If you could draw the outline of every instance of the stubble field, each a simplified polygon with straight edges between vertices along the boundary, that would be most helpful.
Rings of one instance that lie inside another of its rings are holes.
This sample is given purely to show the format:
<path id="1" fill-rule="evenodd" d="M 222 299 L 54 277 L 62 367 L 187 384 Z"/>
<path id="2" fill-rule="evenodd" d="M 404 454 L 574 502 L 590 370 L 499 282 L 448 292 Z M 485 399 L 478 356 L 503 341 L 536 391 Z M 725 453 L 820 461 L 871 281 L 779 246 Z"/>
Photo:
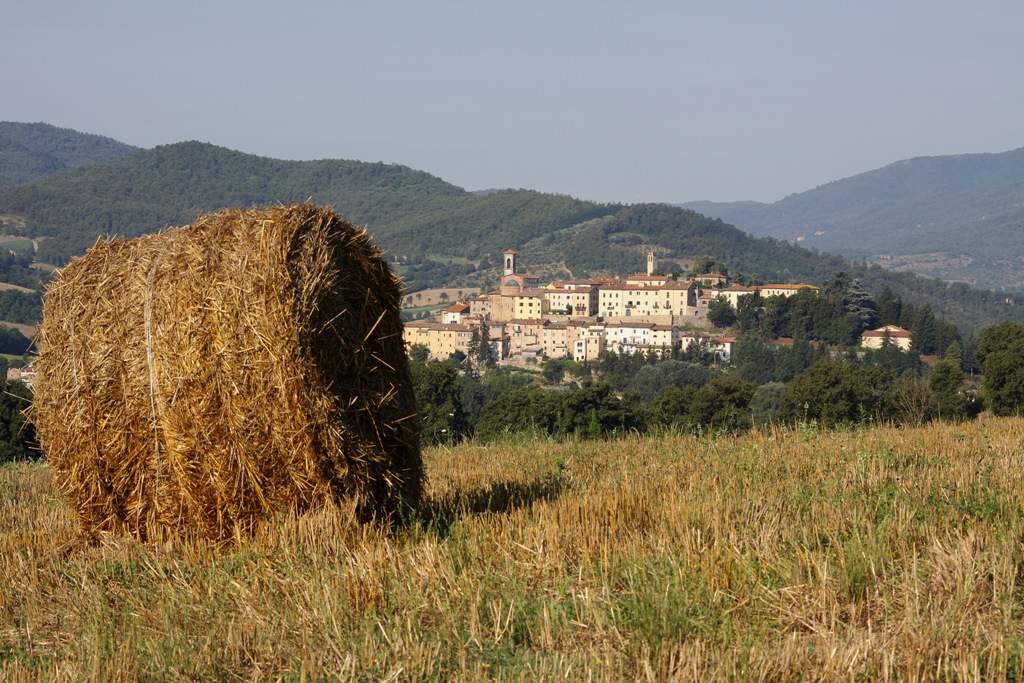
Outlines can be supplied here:
<path id="1" fill-rule="evenodd" d="M 424 453 L 429 479 L 423 517 L 396 531 L 356 524 L 343 508 L 298 518 L 283 516 L 253 535 L 222 546 L 188 538 L 152 547 L 117 538 L 85 543 L 45 464 L 0 467 L 0 679 L 8 680 L 921 680 L 1021 680 L 1024 676 L 1024 419 L 984 419 L 970 424 L 825 433 L 809 428 L 726 438 L 678 436 L 564 443 L 528 438 L 498 446 L 467 445 Z"/>

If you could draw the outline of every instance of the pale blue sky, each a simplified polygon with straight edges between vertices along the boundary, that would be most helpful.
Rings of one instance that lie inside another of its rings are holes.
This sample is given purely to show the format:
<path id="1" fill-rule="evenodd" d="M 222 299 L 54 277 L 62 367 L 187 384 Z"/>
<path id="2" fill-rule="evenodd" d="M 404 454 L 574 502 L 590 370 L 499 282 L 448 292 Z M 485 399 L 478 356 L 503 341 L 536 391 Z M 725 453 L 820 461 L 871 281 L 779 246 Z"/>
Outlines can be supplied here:
<path id="1" fill-rule="evenodd" d="M 400 163 L 429 172 L 469 190 L 518 186 L 601 201 L 773 200 L 913 156 L 1007 151 L 1024 145 L 1024 3 L 1019 0 L 956 2 L 946 0 L 615 2 L 568 0 L 498 2 L 356 2 L 179 0 L 161 3 L 120 0 L 0 0 L 0 120 L 51 123 L 145 147 L 194 139 L 264 156 L 289 159 L 339 158 Z"/>

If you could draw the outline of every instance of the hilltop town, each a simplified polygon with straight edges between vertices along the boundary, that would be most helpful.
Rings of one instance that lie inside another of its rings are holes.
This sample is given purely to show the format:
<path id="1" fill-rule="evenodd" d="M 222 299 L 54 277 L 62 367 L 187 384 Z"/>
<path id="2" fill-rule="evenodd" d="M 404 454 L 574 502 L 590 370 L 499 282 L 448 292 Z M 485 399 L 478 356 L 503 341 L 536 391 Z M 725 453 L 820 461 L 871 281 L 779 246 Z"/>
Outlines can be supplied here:
<path id="1" fill-rule="evenodd" d="M 663 357 L 693 344 L 728 361 L 735 340 L 727 335 L 712 333 L 707 311 L 714 301 L 723 300 L 738 309 L 741 297 L 759 294 L 762 298 L 793 295 L 804 289 L 817 293 L 818 287 L 808 284 L 767 284 L 747 287 L 730 281 L 727 275 L 713 272 L 675 279 L 656 273 L 654 254 L 647 254 L 647 271 L 622 278 L 598 278 L 540 283 L 538 276 L 518 271 L 518 252 L 510 249 L 503 253 L 503 270 L 498 290 L 460 301 L 442 310 L 437 320 L 406 322 L 405 339 L 409 346 L 425 346 L 432 358 L 445 359 L 457 351 L 470 356 L 474 344 L 482 343 L 484 334 L 495 362 L 509 362 L 548 358 L 569 358 L 582 362 L 596 359 L 606 350 L 621 354 L 650 353 Z"/>

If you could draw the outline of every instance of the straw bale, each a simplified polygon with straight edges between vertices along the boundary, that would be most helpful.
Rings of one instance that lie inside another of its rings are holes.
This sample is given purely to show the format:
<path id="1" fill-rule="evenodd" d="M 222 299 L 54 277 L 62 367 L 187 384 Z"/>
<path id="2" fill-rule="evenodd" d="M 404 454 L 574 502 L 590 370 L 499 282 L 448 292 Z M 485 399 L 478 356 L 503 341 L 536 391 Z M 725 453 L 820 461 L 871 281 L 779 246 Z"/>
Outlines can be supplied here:
<path id="1" fill-rule="evenodd" d="M 47 289 L 38 340 L 40 353 L 33 411 L 39 439 L 60 487 L 81 516 L 85 532 L 127 533 L 147 540 L 188 529 L 220 539 L 282 512 L 303 512 L 331 501 L 353 501 L 363 519 L 387 517 L 418 505 L 423 483 L 416 410 L 400 322 L 401 285 L 366 234 L 330 210 L 307 203 L 266 209 L 230 210 L 202 216 L 193 224 L 128 241 L 116 238 L 98 242 L 85 256 L 73 260 Z"/>

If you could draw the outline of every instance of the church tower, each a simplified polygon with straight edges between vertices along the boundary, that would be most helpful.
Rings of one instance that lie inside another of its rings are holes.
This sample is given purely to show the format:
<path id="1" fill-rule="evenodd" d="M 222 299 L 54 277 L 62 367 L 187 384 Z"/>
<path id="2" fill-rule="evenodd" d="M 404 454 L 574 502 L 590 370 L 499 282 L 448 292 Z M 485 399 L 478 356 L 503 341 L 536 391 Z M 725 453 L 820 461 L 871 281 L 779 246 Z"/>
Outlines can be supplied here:
<path id="1" fill-rule="evenodd" d="M 503 252 L 504 260 L 503 275 L 506 276 L 514 275 L 516 271 L 516 260 L 517 252 L 510 249 Z"/>
<path id="2" fill-rule="evenodd" d="M 650 251 L 647 256 L 647 275 L 649 276 L 653 275 L 655 268 L 655 256 L 653 251 Z"/>

